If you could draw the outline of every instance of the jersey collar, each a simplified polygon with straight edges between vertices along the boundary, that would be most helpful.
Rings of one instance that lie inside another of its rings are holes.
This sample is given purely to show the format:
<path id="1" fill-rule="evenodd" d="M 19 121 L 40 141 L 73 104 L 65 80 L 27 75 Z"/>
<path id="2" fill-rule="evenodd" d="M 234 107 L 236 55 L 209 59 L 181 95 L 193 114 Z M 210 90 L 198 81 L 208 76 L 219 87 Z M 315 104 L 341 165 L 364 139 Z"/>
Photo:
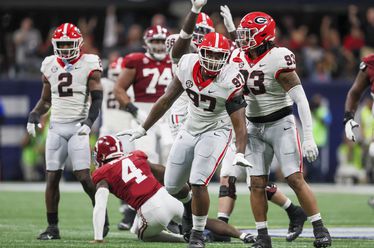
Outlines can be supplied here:
<path id="1" fill-rule="evenodd" d="M 78 57 L 69 62 L 69 64 L 73 64 L 72 65 L 74 64 L 81 58 L 82 54 L 81 52 Z M 65 62 L 64 64 L 63 60 L 58 57 L 57 56 L 57 61 L 60 66 L 64 68 L 65 66 Z"/>
<path id="2" fill-rule="evenodd" d="M 255 59 L 251 59 L 247 54 L 248 53 L 244 53 L 244 55 L 247 61 L 251 68 L 252 67 L 255 65 L 270 52 L 273 48 L 272 48 L 270 49 L 269 49 L 256 58 Z"/>
<path id="3" fill-rule="evenodd" d="M 204 81 L 201 70 L 201 66 L 199 62 L 200 61 L 197 61 L 194 66 L 193 69 L 192 76 L 195 83 L 199 91 L 203 90 L 204 88 L 211 84 L 211 82 L 216 78 L 210 78 Z"/>

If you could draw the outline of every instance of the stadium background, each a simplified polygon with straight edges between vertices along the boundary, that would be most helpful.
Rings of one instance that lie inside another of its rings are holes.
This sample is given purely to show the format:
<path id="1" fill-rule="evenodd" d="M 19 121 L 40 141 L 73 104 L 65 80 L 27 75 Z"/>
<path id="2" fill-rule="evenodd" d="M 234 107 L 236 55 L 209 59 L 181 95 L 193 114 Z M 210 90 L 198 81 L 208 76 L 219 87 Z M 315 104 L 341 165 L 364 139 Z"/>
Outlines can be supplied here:
<path id="1" fill-rule="evenodd" d="M 39 98 L 41 88 L 39 68 L 43 57 L 53 53 L 50 41 L 50 33 L 59 23 L 68 22 L 76 23 L 83 33 L 86 52 L 99 54 L 106 66 L 116 55 L 124 55 L 130 52 L 142 50 L 142 31 L 152 24 L 164 24 L 174 33 L 179 31 L 181 22 L 190 7 L 190 1 L 144 0 L 100 1 L 102 0 L 59 1 L 39 0 L 35 1 L 19 0 L 0 0 L 0 100 L 3 105 L 1 130 L 0 159 L 0 180 L 23 180 L 25 172 L 22 172 L 22 145 L 26 136 L 25 127 L 28 113 Z M 219 14 L 219 5 L 228 4 L 237 23 L 244 14 L 254 10 L 260 10 L 270 13 L 275 19 L 279 28 L 277 43 L 291 49 L 296 55 L 299 74 L 309 100 L 316 94 L 322 95 L 328 103 L 331 114 L 331 123 L 329 127 L 327 165 L 323 169 L 322 182 L 333 182 L 338 167 L 337 148 L 342 143 L 343 131 L 342 121 L 346 94 L 356 75 L 361 57 L 373 51 L 374 45 L 374 6 L 371 1 L 325 0 L 298 0 L 279 1 L 275 0 L 251 1 L 229 0 L 231 1 L 209 1 L 203 10 L 213 18 L 217 31 L 225 33 L 223 22 Z M 33 23 L 34 30 L 33 41 L 27 49 L 16 43 L 14 38 L 25 18 L 29 18 Z M 42 167 L 38 170 L 43 174 Z M 111 24 L 105 25 L 111 20 Z"/>

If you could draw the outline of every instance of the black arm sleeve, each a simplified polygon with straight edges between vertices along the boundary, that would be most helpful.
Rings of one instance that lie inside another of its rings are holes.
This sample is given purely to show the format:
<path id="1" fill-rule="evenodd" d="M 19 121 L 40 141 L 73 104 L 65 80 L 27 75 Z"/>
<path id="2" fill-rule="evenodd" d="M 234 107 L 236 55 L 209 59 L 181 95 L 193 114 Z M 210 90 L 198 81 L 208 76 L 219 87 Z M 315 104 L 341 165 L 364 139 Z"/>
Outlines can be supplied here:
<path id="1" fill-rule="evenodd" d="M 245 108 L 247 105 L 245 100 L 243 96 L 241 95 L 239 95 L 232 98 L 232 99 L 226 102 L 226 110 L 230 116 L 233 112 L 234 112 L 241 108 Z"/>
<path id="2" fill-rule="evenodd" d="M 102 102 L 103 96 L 103 92 L 99 90 L 95 90 L 90 92 L 92 101 L 89 111 L 89 113 L 87 119 L 82 123 L 87 125 L 91 128 L 92 126 L 99 114 Z"/>

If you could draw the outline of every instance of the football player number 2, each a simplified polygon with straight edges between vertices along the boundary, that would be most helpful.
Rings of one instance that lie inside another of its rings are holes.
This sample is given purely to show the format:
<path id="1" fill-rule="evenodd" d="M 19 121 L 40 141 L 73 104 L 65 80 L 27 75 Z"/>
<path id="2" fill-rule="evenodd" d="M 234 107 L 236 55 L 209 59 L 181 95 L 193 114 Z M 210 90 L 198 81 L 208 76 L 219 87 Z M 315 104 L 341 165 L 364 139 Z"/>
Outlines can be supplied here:
<path id="1" fill-rule="evenodd" d="M 129 159 L 125 159 L 123 160 L 122 161 L 122 180 L 126 183 L 130 181 L 131 179 L 135 178 L 135 182 L 139 184 L 140 183 L 147 178 L 147 176 L 142 174 L 142 171 L 134 165 L 132 161 Z"/>
<path id="2" fill-rule="evenodd" d="M 165 68 L 161 74 L 158 68 L 145 68 L 144 67 L 143 72 L 144 77 L 148 77 L 148 76 L 152 75 L 152 78 L 147 88 L 146 89 L 146 93 L 149 94 L 156 94 L 157 90 L 156 89 L 157 85 L 162 85 L 166 86 L 171 82 L 172 78 L 172 73 L 171 68 Z"/>
<path id="3" fill-rule="evenodd" d="M 72 83 L 72 75 L 69 73 L 61 73 L 58 78 L 59 82 L 58 87 L 59 97 L 66 97 L 73 96 L 73 90 L 72 88 L 68 88 Z"/>

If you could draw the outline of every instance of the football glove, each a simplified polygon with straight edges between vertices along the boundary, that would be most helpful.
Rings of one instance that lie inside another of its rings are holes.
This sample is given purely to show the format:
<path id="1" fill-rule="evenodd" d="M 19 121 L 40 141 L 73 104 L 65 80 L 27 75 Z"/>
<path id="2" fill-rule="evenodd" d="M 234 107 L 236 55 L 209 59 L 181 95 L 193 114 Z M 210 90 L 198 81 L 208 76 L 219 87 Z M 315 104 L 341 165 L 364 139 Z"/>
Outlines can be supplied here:
<path id="1" fill-rule="evenodd" d="M 132 136 L 129 139 L 130 142 L 134 141 L 134 140 L 142 137 L 146 135 L 146 130 L 141 126 L 140 126 L 135 129 L 132 129 L 120 132 L 115 135 L 118 136 L 122 136 L 127 135 Z"/>
<path id="2" fill-rule="evenodd" d="M 245 158 L 243 153 L 237 153 L 236 152 L 235 157 L 233 161 L 233 165 L 235 166 L 238 165 L 236 166 L 248 167 L 252 168 L 254 166 L 250 164 Z"/>
<path id="3" fill-rule="evenodd" d="M 305 139 L 305 137 L 302 146 L 303 156 L 306 157 L 308 162 L 312 162 L 316 160 L 319 154 L 317 146 L 313 138 L 311 138 Z"/>
<path id="4" fill-rule="evenodd" d="M 207 2 L 207 0 L 191 0 L 192 6 L 191 11 L 197 14 L 201 12 L 201 10 L 203 7 Z"/>
<path id="5" fill-rule="evenodd" d="M 77 123 L 76 126 L 80 128 L 76 131 L 76 134 L 80 136 L 81 135 L 89 135 L 89 134 L 91 130 L 91 129 L 87 124 L 81 123 Z"/>
<path id="6" fill-rule="evenodd" d="M 27 126 L 27 132 L 34 137 L 36 137 L 36 128 L 42 128 L 42 125 L 40 123 L 40 115 L 35 112 L 31 112 L 29 115 Z"/>
<path id="7" fill-rule="evenodd" d="M 348 139 L 355 142 L 356 141 L 356 137 L 353 131 L 354 131 L 354 129 L 359 127 L 359 124 L 352 119 L 349 119 L 345 124 L 345 132 L 347 139 Z"/>
<path id="8" fill-rule="evenodd" d="M 371 157 L 374 157 L 374 142 L 371 142 L 369 146 L 369 148 L 368 152 Z"/>
<path id="9" fill-rule="evenodd" d="M 226 5 L 220 7 L 221 12 L 220 13 L 224 21 L 224 24 L 228 32 L 230 33 L 236 30 L 235 25 L 233 21 L 233 20 L 229 7 Z"/>

